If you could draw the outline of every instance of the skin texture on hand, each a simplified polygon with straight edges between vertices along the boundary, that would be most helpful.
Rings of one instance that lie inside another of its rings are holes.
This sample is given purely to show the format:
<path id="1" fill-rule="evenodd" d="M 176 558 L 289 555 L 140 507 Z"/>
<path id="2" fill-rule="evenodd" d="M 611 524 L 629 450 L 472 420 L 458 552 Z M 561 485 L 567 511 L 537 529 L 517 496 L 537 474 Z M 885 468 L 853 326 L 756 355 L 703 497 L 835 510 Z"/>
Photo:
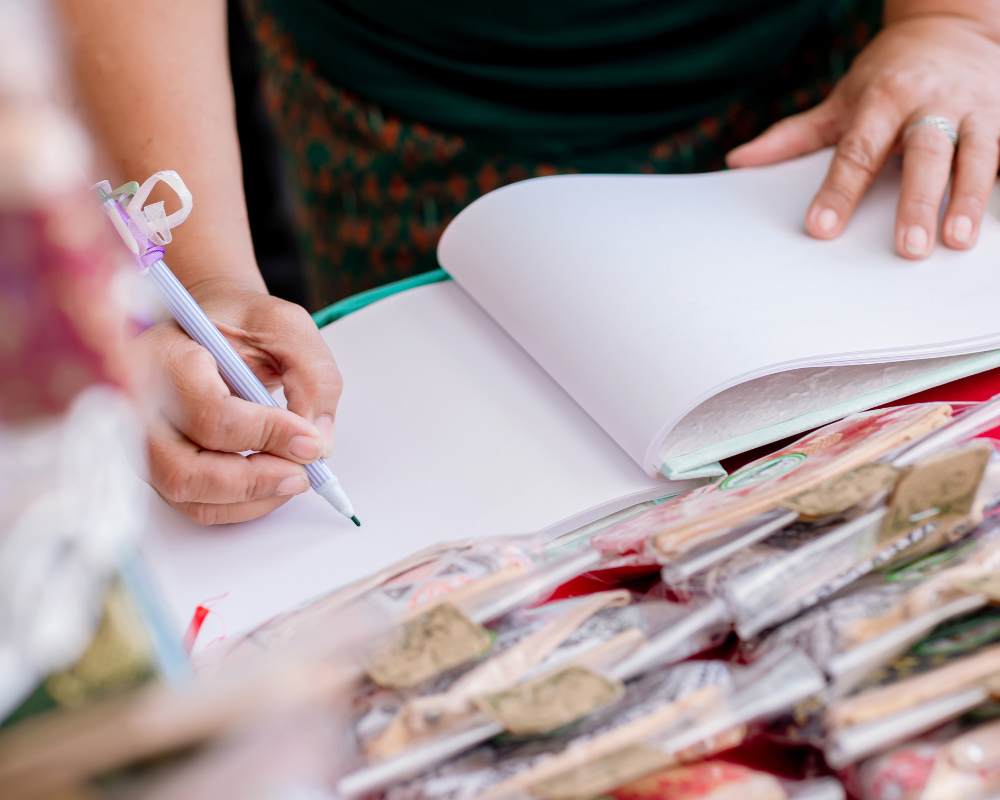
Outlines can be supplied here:
<path id="1" fill-rule="evenodd" d="M 964 249 L 974 246 L 1000 160 L 1000 3 L 971 0 L 931 1 L 897 0 L 886 5 L 886 26 L 856 60 L 825 102 L 812 109 L 778 122 L 754 140 L 730 152 L 726 161 L 731 168 L 771 164 L 836 144 L 835 154 L 826 178 L 805 215 L 806 232 L 818 239 L 831 239 L 843 232 L 858 204 L 892 153 L 903 152 L 903 172 L 894 236 L 897 253 L 908 259 L 925 259 L 933 250 L 938 234 L 939 212 L 950 177 L 953 181 L 949 202 L 941 226 L 941 239 L 949 248 Z M 945 133 L 927 125 L 916 127 L 903 139 L 908 125 L 929 115 L 945 117 L 960 134 L 957 151 Z"/>
<path id="2" fill-rule="evenodd" d="M 197 522 L 211 524 L 243 521 L 263 515 L 310 488 L 303 464 L 331 455 L 334 433 L 333 421 L 342 386 L 334 359 L 308 314 L 299 306 L 254 291 L 219 285 L 216 293 L 203 293 L 202 306 L 269 391 L 281 384 L 290 410 L 260 406 L 233 395 L 221 377 L 213 357 L 171 321 L 154 326 L 136 339 L 135 346 L 148 370 L 145 383 L 155 389 L 164 415 L 153 420 L 149 433 L 150 481 L 164 499 Z M 246 451 L 258 451 L 246 457 L 239 454 Z"/>

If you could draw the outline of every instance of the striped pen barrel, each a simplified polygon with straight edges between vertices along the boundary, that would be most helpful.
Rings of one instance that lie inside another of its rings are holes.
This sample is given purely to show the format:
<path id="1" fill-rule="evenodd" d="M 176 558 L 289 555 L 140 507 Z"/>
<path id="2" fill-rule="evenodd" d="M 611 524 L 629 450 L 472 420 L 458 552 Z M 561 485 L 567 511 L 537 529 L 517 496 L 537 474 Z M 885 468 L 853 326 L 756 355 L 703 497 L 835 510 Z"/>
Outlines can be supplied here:
<path id="1" fill-rule="evenodd" d="M 207 349 L 216 360 L 220 373 L 233 391 L 242 399 L 267 406 L 279 405 L 168 267 L 161 258 L 149 265 L 147 275 L 165 306 L 184 331 L 195 341 Z M 360 526 L 350 501 L 336 477 L 324 460 L 320 459 L 305 466 L 312 488 L 342 514 Z"/>

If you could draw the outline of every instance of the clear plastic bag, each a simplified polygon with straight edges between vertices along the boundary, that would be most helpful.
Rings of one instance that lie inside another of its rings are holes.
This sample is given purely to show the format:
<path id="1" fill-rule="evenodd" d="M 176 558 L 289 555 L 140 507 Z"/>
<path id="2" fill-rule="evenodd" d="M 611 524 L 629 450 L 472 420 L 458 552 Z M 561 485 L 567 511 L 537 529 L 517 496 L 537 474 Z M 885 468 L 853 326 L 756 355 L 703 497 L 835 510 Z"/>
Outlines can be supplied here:
<path id="1" fill-rule="evenodd" d="M 798 646 L 823 667 L 835 685 L 837 694 L 843 694 L 867 674 L 905 650 L 945 620 L 975 610 L 987 602 L 986 595 L 959 589 L 955 582 L 971 581 L 996 571 L 1000 566 L 1000 520 L 994 518 L 985 521 L 972 533 L 938 551 L 878 570 L 807 613 L 782 625 L 767 635 L 743 644 L 742 657 L 751 661 L 777 647 Z"/>
<path id="2" fill-rule="evenodd" d="M 629 684 L 624 695 L 618 702 L 554 735 L 526 741 L 514 739 L 501 740 L 478 748 L 413 780 L 390 787 L 384 792 L 387 800 L 457 800 L 530 794 L 529 786 L 603 755 L 614 752 L 634 740 L 639 741 L 677 722 L 687 714 L 714 707 L 733 689 L 732 668 L 720 662 L 685 662 L 674 667 L 652 673 Z"/>

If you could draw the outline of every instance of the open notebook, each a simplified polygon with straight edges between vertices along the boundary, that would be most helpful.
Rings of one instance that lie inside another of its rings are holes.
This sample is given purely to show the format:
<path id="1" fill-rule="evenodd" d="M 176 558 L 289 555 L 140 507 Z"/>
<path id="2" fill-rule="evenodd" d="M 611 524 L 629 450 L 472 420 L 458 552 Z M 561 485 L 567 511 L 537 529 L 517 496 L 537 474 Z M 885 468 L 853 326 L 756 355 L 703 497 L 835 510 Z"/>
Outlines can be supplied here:
<path id="1" fill-rule="evenodd" d="M 1000 300 L 1000 193 L 995 188 L 976 248 L 963 254 L 940 247 L 928 261 L 911 262 L 894 255 L 892 241 L 900 168 L 892 162 L 869 193 L 843 236 L 832 242 L 813 241 L 803 233 L 803 214 L 826 172 L 830 150 L 777 166 L 693 176 L 564 176 L 511 185 L 488 195 L 465 210 L 445 232 L 438 252 L 442 266 L 648 473 L 673 475 L 950 380 L 1000 365 L 1000 342 L 1000 322 L 994 314 Z"/>
<path id="2" fill-rule="evenodd" d="M 841 240 L 824 244 L 805 237 L 800 220 L 830 158 L 822 154 L 771 168 L 689 177 L 571 176 L 530 181 L 493 192 L 467 209 L 448 227 L 439 249 L 440 262 L 455 279 L 390 296 L 323 329 L 346 381 L 332 463 L 364 525 L 359 530 L 310 492 L 265 518 L 220 529 L 199 529 L 157 499 L 146 555 L 178 625 L 185 625 L 200 602 L 214 607 L 202 641 L 246 631 L 274 614 L 444 539 L 532 531 L 558 535 L 630 505 L 690 488 L 720 458 L 1000 363 L 999 325 L 992 316 L 1000 305 L 1000 222 L 992 206 L 975 251 L 961 254 L 941 250 L 925 263 L 909 263 L 892 254 L 892 221 L 899 174 L 890 166 Z"/>

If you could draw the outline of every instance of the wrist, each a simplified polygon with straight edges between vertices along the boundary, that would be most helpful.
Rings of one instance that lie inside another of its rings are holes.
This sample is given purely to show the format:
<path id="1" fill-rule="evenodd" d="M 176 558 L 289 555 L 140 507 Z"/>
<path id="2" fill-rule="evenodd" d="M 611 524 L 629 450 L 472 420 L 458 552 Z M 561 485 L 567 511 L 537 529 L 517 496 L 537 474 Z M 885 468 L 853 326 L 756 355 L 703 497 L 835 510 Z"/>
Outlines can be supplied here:
<path id="1" fill-rule="evenodd" d="M 966 24 L 973 30 L 1000 44 L 1000 0 L 885 0 L 884 20 L 886 27 L 901 22 L 920 19 L 934 19 Z"/>
<path id="2" fill-rule="evenodd" d="M 237 302 L 242 298 L 253 298 L 270 295 L 258 271 L 254 275 L 230 274 L 222 273 L 218 274 L 200 275 L 193 279 L 180 279 L 195 300 L 203 305 L 221 302 L 225 304 Z"/>
<path id="3" fill-rule="evenodd" d="M 173 241 L 167 248 L 167 261 L 175 275 L 197 301 L 204 302 L 213 297 L 224 296 L 229 292 L 267 294 L 267 287 L 257 266 L 249 228 L 243 225 L 225 225 L 225 220 L 212 224 L 212 219 L 192 219 L 176 230 Z"/>

